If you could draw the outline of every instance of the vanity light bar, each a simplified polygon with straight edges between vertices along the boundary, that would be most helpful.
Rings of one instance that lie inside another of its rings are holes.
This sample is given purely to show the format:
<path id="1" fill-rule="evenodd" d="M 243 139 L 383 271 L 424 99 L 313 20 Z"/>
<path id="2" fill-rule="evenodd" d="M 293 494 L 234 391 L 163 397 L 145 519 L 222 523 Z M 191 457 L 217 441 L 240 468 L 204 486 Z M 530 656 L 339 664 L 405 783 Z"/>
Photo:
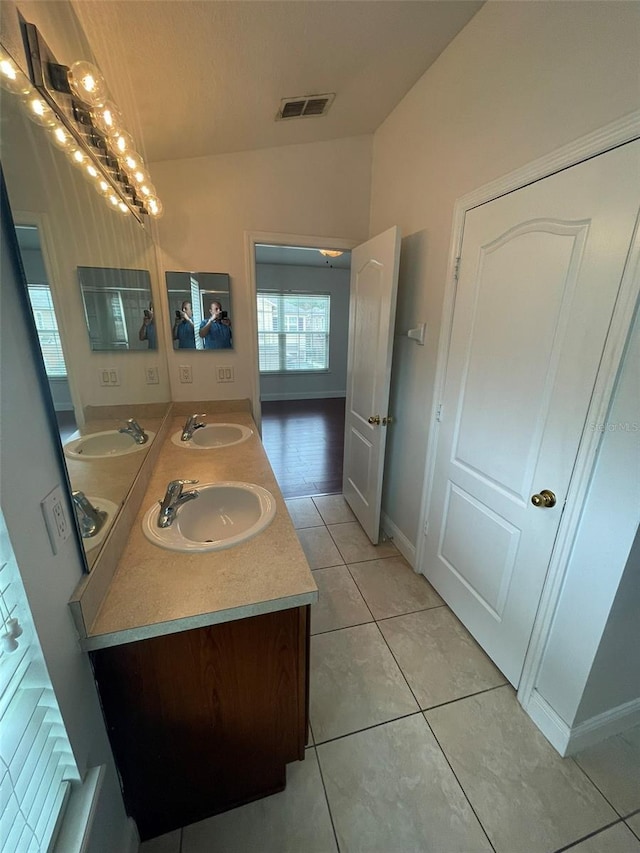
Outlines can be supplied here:
<path id="1" fill-rule="evenodd" d="M 22 86 L 21 97 L 31 119 L 49 129 L 54 145 L 65 150 L 71 160 L 95 186 L 109 206 L 124 213 L 131 212 L 140 223 L 147 214 L 155 218 L 162 216 L 163 208 L 141 157 L 135 149 L 133 139 L 122 126 L 120 111 L 108 98 L 106 83 L 99 70 L 87 62 L 76 62 L 69 68 L 58 63 L 36 27 L 20 18 L 27 55 L 31 86 L 26 94 Z M 2 61 L 12 63 L 14 71 L 27 80 L 3 49 Z M 0 75 L 5 76 L 0 65 Z"/>

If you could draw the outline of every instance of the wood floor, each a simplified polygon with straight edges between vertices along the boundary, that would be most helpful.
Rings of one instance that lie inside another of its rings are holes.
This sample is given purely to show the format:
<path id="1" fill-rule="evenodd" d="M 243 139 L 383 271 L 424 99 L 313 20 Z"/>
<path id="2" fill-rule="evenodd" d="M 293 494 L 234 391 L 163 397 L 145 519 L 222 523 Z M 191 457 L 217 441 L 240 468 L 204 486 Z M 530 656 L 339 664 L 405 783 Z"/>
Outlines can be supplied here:
<path id="1" fill-rule="evenodd" d="M 284 497 L 288 498 L 337 493 L 342 493 L 345 402 L 344 397 L 316 400 L 270 401 L 262 403 L 262 441 Z"/>

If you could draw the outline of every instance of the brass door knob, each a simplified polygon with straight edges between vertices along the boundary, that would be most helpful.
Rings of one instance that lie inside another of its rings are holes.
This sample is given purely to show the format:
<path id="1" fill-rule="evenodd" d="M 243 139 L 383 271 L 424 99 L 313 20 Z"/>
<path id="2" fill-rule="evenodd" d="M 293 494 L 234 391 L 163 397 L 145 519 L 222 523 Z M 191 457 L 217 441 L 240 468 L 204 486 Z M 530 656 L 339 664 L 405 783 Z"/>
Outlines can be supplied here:
<path id="1" fill-rule="evenodd" d="M 381 421 L 380 416 L 378 415 L 373 416 L 373 415 L 368 418 L 368 423 L 374 425 L 380 425 Z"/>
<path id="2" fill-rule="evenodd" d="M 551 490 L 542 490 L 541 492 L 532 496 L 531 499 L 532 504 L 537 507 L 550 508 L 556 505 L 556 496 Z"/>

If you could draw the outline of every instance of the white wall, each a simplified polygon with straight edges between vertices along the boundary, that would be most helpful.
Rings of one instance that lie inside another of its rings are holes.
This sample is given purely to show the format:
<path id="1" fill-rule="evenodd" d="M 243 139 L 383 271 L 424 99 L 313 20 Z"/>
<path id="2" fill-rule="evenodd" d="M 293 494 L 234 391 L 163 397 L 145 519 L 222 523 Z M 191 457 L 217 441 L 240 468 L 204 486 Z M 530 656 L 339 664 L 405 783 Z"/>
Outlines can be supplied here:
<path id="1" fill-rule="evenodd" d="M 64 473 L 60 450 L 45 413 L 43 397 L 29 340 L 29 329 L 25 321 L 26 313 L 15 308 L 22 305 L 17 267 L 7 238 L 10 222 L 3 217 L 1 256 L 1 379 L 0 428 L 2 436 L 0 475 L 2 509 L 48 670 L 81 775 L 91 766 L 106 765 L 106 778 L 97 806 L 93 832 L 88 842 L 87 853 L 127 852 L 131 839 L 131 826 L 125 814 L 115 767 L 108 741 L 88 656 L 80 651 L 76 631 L 67 602 L 82 576 L 83 564 L 77 539 L 72 535 L 57 554 L 53 556 L 39 502 L 59 483 L 64 483 Z M 67 497 L 66 508 L 69 519 L 71 511 Z"/>
<path id="2" fill-rule="evenodd" d="M 331 298 L 329 354 L 329 371 L 325 373 L 296 375 L 261 375 L 260 380 L 260 395 L 262 400 L 304 399 L 338 397 L 345 396 L 348 335 L 350 270 L 325 267 L 306 267 L 291 265 L 267 264 L 256 264 L 257 287 L 272 290 L 291 290 L 299 292 L 328 293 Z"/>
<path id="3" fill-rule="evenodd" d="M 255 347 L 249 319 L 255 311 L 253 296 L 248 292 L 245 250 L 245 230 L 325 237 L 339 237 L 360 241 L 367 239 L 372 137 L 362 136 L 326 142 L 151 164 L 154 182 L 165 207 L 165 215 L 157 222 L 164 270 L 226 272 L 230 274 L 234 324 L 234 350 L 196 352 L 185 358 L 185 351 L 168 352 L 172 399 L 177 401 L 251 397 Z M 235 383 L 216 384 L 215 364 L 234 366 Z M 178 366 L 184 364 L 192 365 L 193 384 L 179 383 Z"/>
<path id="4" fill-rule="evenodd" d="M 413 545 L 417 540 L 428 422 L 431 406 L 454 202 L 458 197 L 637 108 L 640 96 L 640 3 L 579 2 L 488 2 L 398 105 L 374 136 L 370 234 L 375 234 L 396 223 L 403 233 L 397 318 L 398 330 L 426 321 L 427 335 L 425 348 L 398 338 L 394 352 L 391 407 L 396 421 L 389 434 L 383 510 Z"/>

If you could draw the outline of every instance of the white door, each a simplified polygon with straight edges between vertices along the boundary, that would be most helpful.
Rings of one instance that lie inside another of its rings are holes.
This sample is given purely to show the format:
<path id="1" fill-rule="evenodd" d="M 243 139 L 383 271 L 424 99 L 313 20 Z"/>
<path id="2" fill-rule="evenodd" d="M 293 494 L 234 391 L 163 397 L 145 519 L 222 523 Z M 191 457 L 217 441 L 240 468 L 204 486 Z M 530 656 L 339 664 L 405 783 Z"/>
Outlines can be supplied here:
<path id="1" fill-rule="evenodd" d="M 385 447 L 400 248 L 400 230 L 395 226 L 352 250 L 351 263 L 349 338 L 345 419 L 345 437 L 343 479 L 343 494 L 370 540 L 376 545 L 379 540 L 380 514 Z"/>
<path id="2" fill-rule="evenodd" d="M 422 571 L 511 682 L 518 683 L 581 436 L 594 383 L 638 211 L 640 164 L 640 142 L 633 142 L 470 211 L 466 216 L 457 290 L 426 537 Z"/>

